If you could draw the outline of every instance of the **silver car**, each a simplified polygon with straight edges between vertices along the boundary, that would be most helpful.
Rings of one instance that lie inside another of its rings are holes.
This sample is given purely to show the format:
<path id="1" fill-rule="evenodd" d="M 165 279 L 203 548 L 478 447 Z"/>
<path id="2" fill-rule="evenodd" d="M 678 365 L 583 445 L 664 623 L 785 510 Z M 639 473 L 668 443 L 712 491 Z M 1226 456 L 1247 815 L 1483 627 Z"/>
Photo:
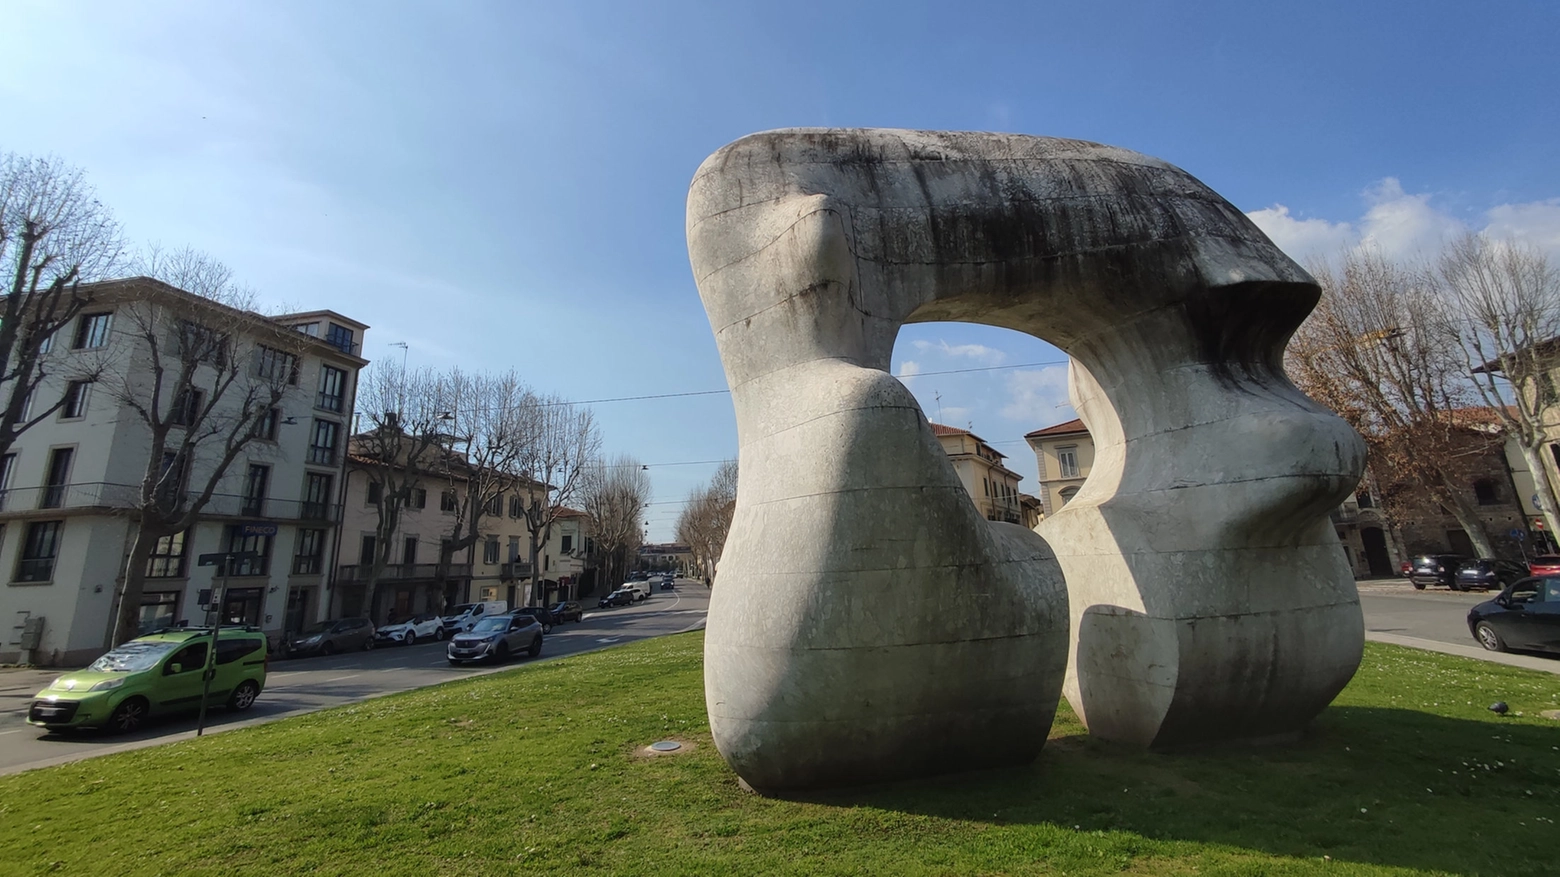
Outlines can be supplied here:
<path id="1" fill-rule="evenodd" d="M 512 655 L 522 651 L 534 658 L 542 652 L 543 629 L 534 616 L 524 614 L 487 616 L 476 623 L 472 630 L 457 634 L 451 639 L 447 648 L 447 658 L 452 665 L 481 660 L 505 661 Z"/>

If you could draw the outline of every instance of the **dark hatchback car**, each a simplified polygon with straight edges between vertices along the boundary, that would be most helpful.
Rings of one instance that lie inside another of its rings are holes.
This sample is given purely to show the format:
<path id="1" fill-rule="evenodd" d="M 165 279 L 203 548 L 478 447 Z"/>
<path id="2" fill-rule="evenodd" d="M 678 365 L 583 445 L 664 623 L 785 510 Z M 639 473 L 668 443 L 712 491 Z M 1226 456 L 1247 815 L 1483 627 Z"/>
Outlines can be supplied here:
<path id="1" fill-rule="evenodd" d="M 1560 577 L 1534 577 L 1517 581 L 1493 599 L 1474 606 L 1467 616 L 1470 631 L 1484 648 L 1492 651 L 1525 650 L 1560 653 Z"/>
<path id="2" fill-rule="evenodd" d="M 561 601 L 548 608 L 553 615 L 555 624 L 561 624 L 572 620 L 576 622 L 582 621 L 583 611 L 581 604 L 575 601 Z"/>
<path id="3" fill-rule="evenodd" d="M 328 655 L 360 649 L 371 650 L 375 644 L 375 628 L 368 618 L 345 618 L 319 622 L 287 638 L 284 651 L 289 658 L 315 654 Z"/>
<path id="4" fill-rule="evenodd" d="M 617 590 L 610 593 L 599 599 L 598 608 L 607 608 L 626 605 L 630 605 L 633 601 L 634 596 L 632 591 Z"/>
<path id="5" fill-rule="evenodd" d="M 1473 589 L 1488 590 L 1502 590 L 1508 585 L 1528 576 L 1529 572 L 1526 565 L 1510 561 L 1486 558 L 1466 561 L 1459 566 L 1452 586 L 1455 590 L 1466 591 Z"/>
<path id="6" fill-rule="evenodd" d="M 1452 554 L 1418 555 L 1412 561 L 1412 568 L 1409 578 L 1415 588 L 1422 590 L 1428 585 L 1438 585 L 1455 588 L 1456 572 L 1460 565 L 1470 559 L 1465 556 Z"/>
<path id="7" fill-rule="evenodd" d="M 544 607 L 522 607 L 514 610 L 509 614 L 531 616 L 541 625 L 544 633 L 550 633 L 556 621 L 550 610 Z"/>

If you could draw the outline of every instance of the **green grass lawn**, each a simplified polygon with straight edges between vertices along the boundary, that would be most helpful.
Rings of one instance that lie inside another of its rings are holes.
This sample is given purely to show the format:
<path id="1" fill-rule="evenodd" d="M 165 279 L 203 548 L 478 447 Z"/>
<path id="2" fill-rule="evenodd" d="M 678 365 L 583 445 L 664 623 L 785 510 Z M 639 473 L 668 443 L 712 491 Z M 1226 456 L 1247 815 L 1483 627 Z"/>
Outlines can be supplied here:
<path id="1" fill-rule="evenodd" d="M 0 874 L 661 874 L 1097 874 L 1170 875 L 1409 874 L 1552 875 L 1560 872 L 1560 724 L 1536 714 L 1560 706 L 1560 677 L 1395 647 L 1370 645 L 1358 677 L 1299 745 L 1276 748 L 1229 748 L 1171 755 L 1136 753 L 1090 740 L 1064 706 L 1046 749 L 1032 766 L 782 800 L 744 794 L 710 743 L 702 696 L 701 633 L 644 642 L 190 741 L 0 778 Z M 698 744 L 690 754 L 645 759 L 634 749 L 668 736 Z M 1502 699 L 1524 715 L 1499 719 L 1485 708 Z"/>

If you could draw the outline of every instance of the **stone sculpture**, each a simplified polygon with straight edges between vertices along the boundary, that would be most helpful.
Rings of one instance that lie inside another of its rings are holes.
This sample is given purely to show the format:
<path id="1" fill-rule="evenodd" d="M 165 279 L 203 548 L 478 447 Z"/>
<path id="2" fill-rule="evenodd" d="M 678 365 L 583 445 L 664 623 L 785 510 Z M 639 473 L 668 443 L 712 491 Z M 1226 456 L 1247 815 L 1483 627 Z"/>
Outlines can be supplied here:
<path id="1" fill-rule="evenodd" d="M 739 430 L 741 478 L 735 512 L 712 598 L 706 638 L 706 695 L 715 745 L 741 778 L 763 792 L 875 781 L 1033 760 L 1045 740 L 1062 688 L 1093 734 L 1147 747 L 1298 731 L 1343 688 L 1362 657 L 1363 626 L 1349 570 L 1327 517 L 1360 476 L 1364 444 L 1343 422 L 1299 393 L 1281 373 L 1283 345 L 1317 300 L 1318 287 L 1235 208 L 1178 167 L 1130 151 L 1086 142 L 1013 135 L 878 130 L 789 129 L 745 137 L 707 158 L 691 183 L 686 220 L 690 257 L 732 392 Z M 886 371 L 899 327 L 922 321 L 968 321 L 1017 329 L 1056 344 L 1073 357 L 1073 399 L 1098 444 L 1097 462 L 1084 491 L 1035 531 L 979 518 L 911 395 Z"/>

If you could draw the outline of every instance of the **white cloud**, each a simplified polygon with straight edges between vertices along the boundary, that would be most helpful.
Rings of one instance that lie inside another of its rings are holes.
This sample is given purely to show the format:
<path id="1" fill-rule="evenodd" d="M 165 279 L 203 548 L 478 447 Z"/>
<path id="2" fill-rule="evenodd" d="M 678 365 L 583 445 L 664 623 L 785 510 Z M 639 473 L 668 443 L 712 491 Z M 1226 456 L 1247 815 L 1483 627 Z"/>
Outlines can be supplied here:
<path id="1" fill-rule="evenodd" d="M 1269 208 L 1248 212 L 1247 216 L 1281 249 L 1292 258 L 1303 264 L 1308 259 L 1333 255 L 1355 245 L 1360 236 L 1349 222 L 1332 223 L 1322 219 L 1299 219 L 1291 215 L 1289 207 L 1279 204 Z"/>
<path id="2" fill-rule="evenodd" d="M 920 374 L 922 368 L 916 361 L 910 360 L 901 362 L 897 376 L 904 385 L 908 388 L 913 388 L 913 379 Z"/>
<path id="3" fill-rule="evenodd" d="M 966 358 L 993 364 L 999 364 L 1006 360 L 1006 354 L 1002 351 L 986 345 L 976 343 L 952 345 L 943 340 L 933 342 L 922 339 L 917 339 L 911 342 L 916 349 L 925 352 L 937 352 L 949 357 Z"/>
<path id="4" fill-rule="evenodd" d="M 1366 212 L 1354 221 L 1333 222 L 1322 218 L 1297 219 L 1283 203 L 1246 214 L 1283 251 L 1302 264 L 1317 258 L 1329 259 L 1353 247 L 1369 247 L 1388 258 L 1408 260 L 1433 255 L 1445 241 L 1469 229 L 1469 225 L 1436 206 L 1430 193 L 1408 194 L 1396 177 L 1386 177 L 1362 192 Z M 1483 228 L 1473 228 L 1499 238 L 1509 238 L 1535 245 L 1560 261 L 1560 198 L 1532 202 L 1500 204 L 1485 211 Z"/>
<path id="5" fill-rule="evenodd" d="M 1018 370 L 1008 376 L 1006 382 L 1010 399 L 999 411 L 1002 417 L 1025 424 L 1025 432 L 1075 418 L 1068 396 L 1067 365 L 1058 365 L 1037 369 Z"/>

